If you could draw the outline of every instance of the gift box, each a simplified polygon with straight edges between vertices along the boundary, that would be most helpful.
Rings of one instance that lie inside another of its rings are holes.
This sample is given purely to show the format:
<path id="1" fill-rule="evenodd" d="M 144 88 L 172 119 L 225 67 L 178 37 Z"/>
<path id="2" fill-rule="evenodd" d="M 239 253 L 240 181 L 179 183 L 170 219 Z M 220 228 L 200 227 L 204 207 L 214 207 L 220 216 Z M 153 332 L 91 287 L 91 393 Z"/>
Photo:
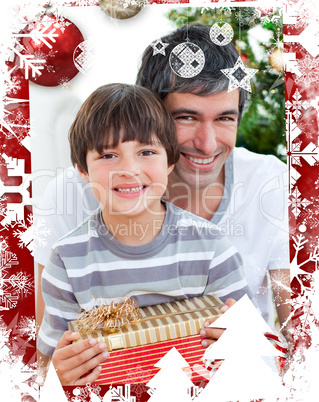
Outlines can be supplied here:
<path id="1" fill-rule="evenodd" d="M 175 347 L 186 361 L 189 367 L 184 367 L 192 377 L 192 381 L 203 380 L 203 374 L 200 370 L 205 368 L 201 359 L 204 353 L 199 333 L 205 321 L 221 314 L 220 309 L 224 304 L 214 295 L 208 295 L 202 297 L 139 308 L 139 317 L 135 322 L 131 322 L 110 330 L 98 327 L 92 333 L 86 334 L 82 333 L 81 321 L 73 321 L 69 323 L 69 329 L 73 332 L 81 332 L 81 339 L 96 338 L 99 342 L 103 342 L 107 345 L 107 349 L 110 353 L 110 357 L 102 366 L 102 371 L 97 383 L 102 384 L 127 383 L 147 383 L 160 369 L 155 366 L 165 354 Z"/>

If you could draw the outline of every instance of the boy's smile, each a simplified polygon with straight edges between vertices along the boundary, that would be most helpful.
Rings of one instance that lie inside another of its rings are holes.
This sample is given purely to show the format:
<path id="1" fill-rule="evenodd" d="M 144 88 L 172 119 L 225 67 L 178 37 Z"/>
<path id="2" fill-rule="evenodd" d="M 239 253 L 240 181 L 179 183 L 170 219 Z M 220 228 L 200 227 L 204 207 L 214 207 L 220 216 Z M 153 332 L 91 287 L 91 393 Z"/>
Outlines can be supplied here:
<path id="1" fill-rule="evenodd" d="M 115 147 L 105 148 L 102 153 L 92 150 L 87 152 L 87 164 L 88 172 L 80 171 L 81 177 L 86 181 L 91 183 L 92 190 L 95 196 L 101 204 L 103 218 L 105 223 L 111 222 L 115 219 L 125 219 L 125 216 L 130 217 L 135 217 L 149 215 L 155 215 L 163 211 L 163 207 L 160 200 L 167 186 L 168 175 L 174 166 L 167 167 L 167 155 L 164 148 L 154 136 L 155 140 L 152 144 L 142 144 L 135 140 L 133 141 L 121 142 Z"/>

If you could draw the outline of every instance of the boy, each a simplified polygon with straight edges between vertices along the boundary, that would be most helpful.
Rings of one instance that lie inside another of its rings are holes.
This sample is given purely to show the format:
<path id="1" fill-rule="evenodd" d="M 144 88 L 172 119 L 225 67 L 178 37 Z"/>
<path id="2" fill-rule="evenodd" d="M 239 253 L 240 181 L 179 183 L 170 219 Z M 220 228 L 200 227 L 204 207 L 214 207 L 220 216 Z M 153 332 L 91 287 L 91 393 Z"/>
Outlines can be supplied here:
<path id="1" fill-rule="evenodd" d="M 67 322 L 74 319 L 83 309 L 94 308 L 95 298 L 108 304 L 121 298 L 133 296 L 139 306 L 156 304 L 214 293 L 224 301 L 229 298 L 238 299 L 249 292 L 242 268 L 239 254 L 215 226 L 203 219 L 161 200 L 166 188 L 169 175 L 179 157 L 174 121 L 160 100 L 149 89 L 123 84 L 110 84 L 98 88 L 84 103 L 78 113 L 69 133 L 72 163 L 77 166 L 82 178 L 91 184 L 93 194 L 101 205 L 96 212 L 55 244 L 49 261 L 42 276 L 42 289 L 46 307 L 43 321 L 38 336 L 38 349 L 43 355 L 51 356 L 59 340 L 67 329 Z M 85 373 L 77 371 L 75 379 L 68 375 L 60 379 L 63 385 L 80 385 L 80 376 Z M 74 350 L 69 344 L 70 358 Z M 82 381 L 91 382 L 89 376 Z M 85 366 L 86 371 L 95 368 Z"/>

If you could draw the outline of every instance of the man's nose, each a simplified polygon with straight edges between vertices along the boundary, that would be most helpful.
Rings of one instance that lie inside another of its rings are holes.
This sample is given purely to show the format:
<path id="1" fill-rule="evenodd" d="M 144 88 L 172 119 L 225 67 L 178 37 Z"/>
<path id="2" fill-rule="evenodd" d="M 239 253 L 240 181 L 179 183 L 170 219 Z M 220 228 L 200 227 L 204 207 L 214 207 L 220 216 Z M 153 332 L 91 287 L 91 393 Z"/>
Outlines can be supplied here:
<path id="1" fill-rule="evenodd" d="M 202 123 L 198 128 L 196 132 L 196 135 L 194 141 L 194 146 L 205 154 L 210 155 L 214 153 L 217 147 L 217 142 L 216 133 L 214 128 L 212 124 L 208 123 Z"/>

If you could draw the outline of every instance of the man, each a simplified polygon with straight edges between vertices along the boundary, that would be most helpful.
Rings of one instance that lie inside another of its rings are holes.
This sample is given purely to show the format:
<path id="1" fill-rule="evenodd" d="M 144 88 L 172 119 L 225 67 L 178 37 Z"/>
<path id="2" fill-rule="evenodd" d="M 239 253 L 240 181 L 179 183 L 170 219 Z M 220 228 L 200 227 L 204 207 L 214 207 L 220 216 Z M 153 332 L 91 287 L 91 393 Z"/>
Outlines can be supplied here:
<path id="1" fill-rule="evenodd" d="M 137 84 L 148 87 L 158 93 L 172 114 L 175 120 L 181 157 L 169 179 L 166 199 L 178 206 L 218 224 L 242 255 L 248 283 L 266 321 L 273 327 L 274 323 L 270 277 L 275 279 L 275 292 L 278 316 L 281 326 L 290 314 L 288 300 L 289 294 L 278 282 L 289 282 L 287 206 L 283 181 L 286 170 L 285 165 L 272 156 L 257 155 L 246 150 L 235 148 L 237 130 L 242 114 L 246 97 L 245 89 L 239 88 L 228 93 L 229 81 L 220 70 L 234 67 L 239 55 L 233 45 L 217 46 L 209 39 L 209 26 L 190 26 L 179 29 L 161 40 L 168 44 L 165 56 L 158 54 L 154 56 L 152 46 L 146 49 L 137 78 Z M 71 346 L 71 341 L 79 336 L 68 332 L 60 340 L 52 359 L 62 383 L 78 385 L 95 380 L 99 374 L 98 365 L 107 358 L 98 344 L 85 341 Z M 45 196 L 42 204 L 46 210 L 54 209 L 59 194 L 67 192 L 73 186 L 72 200 L 64 199 L 63 212 L 58 218 L 46 216 L 51 228 L 60 230 L 56 234 L 57 239 L 77 224 L 98 205 L 91 203 L 91 195 L 85 184 L 81 184 L 73 170 L 69 171 L 52 183 L 54 191 Z M 172 71 L 168 60 L 171 50 L 177 45 L 188 40 L 201 48 L 205 55 L 204 69 L 194 78 L 181 78 Z M 205 348 L 221 335 L 218 330 L 205 328 L 201 333 Z M 80 379 L 81 375 L 92 369 L 88 378 Z M 43 256 L 35 259 L 44 265 L 46 260 Z M 77 221 L 75 213 L 81 216 Z M 77 205 L 80 201 L 80 211 Z"/>

